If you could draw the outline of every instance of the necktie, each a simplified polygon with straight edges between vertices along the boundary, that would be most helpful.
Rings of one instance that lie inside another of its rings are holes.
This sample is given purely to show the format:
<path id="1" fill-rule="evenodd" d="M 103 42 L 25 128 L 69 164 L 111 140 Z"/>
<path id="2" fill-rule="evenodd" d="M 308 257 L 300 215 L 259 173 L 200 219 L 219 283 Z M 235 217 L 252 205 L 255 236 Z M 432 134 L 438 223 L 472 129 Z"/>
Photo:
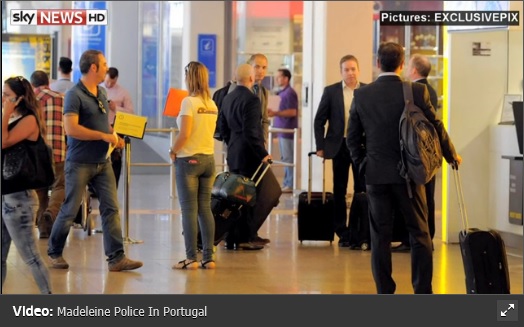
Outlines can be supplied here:
<path id="1" fill-rule="evenodd" d="M 259 85 L 258 84 L 254 84 L 253 87 L 253 91 L 255 95 L 258 95 L 259 87 Z"/>

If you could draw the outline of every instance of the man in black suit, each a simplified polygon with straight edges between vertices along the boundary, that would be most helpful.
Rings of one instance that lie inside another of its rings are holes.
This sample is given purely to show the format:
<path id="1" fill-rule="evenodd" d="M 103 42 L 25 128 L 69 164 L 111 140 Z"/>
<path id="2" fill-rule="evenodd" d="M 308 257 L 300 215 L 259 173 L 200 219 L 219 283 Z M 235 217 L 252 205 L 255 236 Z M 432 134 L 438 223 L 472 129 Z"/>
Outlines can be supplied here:
<path id="1" fill-rule="evenodd" d="M 438 97 L 436 92 L 432 86 L 428 82 L 427 78 L 431 71 L 431 63 L 427 57 L 419 54 L 414 54 L 410 59 L 406 71 L 406 77 L 413 82 L 421 83 L 426 85 L 429 92 L 430 100 L 436 112 L 438 109 Z M 428 210 L 428 225 L 431 239 L 433 240 L 435 233 L 435 201 L 434 197 L 435 191 L 436 176 L 434 176 L 425 186 L 426 197 Z M 410 251 L 409 234 L 405 225 L 403 222 L 398 222 L 397 226 L 398 226 L 397 232 L 401 235 L 401 244 L 392 248 L 392 252 L 403 252 Z"/>
<path id="2" fill-rule="evenodd" d="M 388 42 L 380 45 L 377 55 L 377 67 L 382 71 L 376 81 L 355 91 L 350 114 L 347 142 L 352 158 L 364 170 L 369 203 L 371 235 L 372 270 L 378 294 L 393 294 L 397 287 L 392 277 L 391 244 L 393 226 L 392 207 L 397 205 L 406 223 L 410 235 L 412 271 L 412 285 L 416 294 L 432 294 L 432 251 L 427 219 L 427 207 L 424 186 L 410 183 L 412 198 L 409 197 L 405 179 L 400 176 L 398 165 L 400 161 L 399 120 L 405 106 L 402 83 L 400 75 L 404 65 L 404 50 L 399 44 Z M 427 87 L 419 83 L 412 83 L 414 103 L 421 108 L 428 119 L 436 128 L 446 162 L 460 164 L 462 159 L 455 151 L 454 147 L 441 121 L 436 118 L 435 110 L 431 104 Z M 365 132 L 365 147 L 361 147 L 363 136 Z"/>
<path id="3" fill-rule="evenodd" d="M 358 178 L 358 168 L 353 163 L 345 141 L 349 113 L 354 91 L 365 84 L 359 82 L 360 71 L 357 58 L 352 55 L 343 56 L 339 62 L 342 81 L 325 87 L 314 121 L 314 128 L 317 156 L 327 159 L 332 159 L 333 179 L 334 213 L 335 232 L 339 238 L 339 247 L 350 247 L 349 237 L 348 218 L 346 202 L 347 186 L 349 179 L 349 168 L 353 166 L 354 193 L 365 192 L 365 184 Z M 325 131 L 325 124 L 328 123 L 327 131 Z"/>
<path id="4" fill-rule="evenodd" d="M 230 171 L 248 177 L 252 176 L 261 162 L 266 162 L 271 158 L 264 145 L 263 129 L 261 123 L 262 115 L 260 99 L 252 92 L 255 76 L 253 67 L 248 64 L 242 64 L 237 69 L 236 73 L 237 87 L 223 99 L 222 108 L 219 124 L 221 133 L 228 148 L 227 155 L 227 161 Z M 261 249 L 263 245 L 252 244 L 250 238 L 251 232 L 248 224 L 253 217 L 252 207 L 244 206 L 243 213 L 243 219 L 239 223 L 234 242 L 237 243 L 237 248 L 252 250 Z M 234 240 L 229 237 L 229 243 Z"/>

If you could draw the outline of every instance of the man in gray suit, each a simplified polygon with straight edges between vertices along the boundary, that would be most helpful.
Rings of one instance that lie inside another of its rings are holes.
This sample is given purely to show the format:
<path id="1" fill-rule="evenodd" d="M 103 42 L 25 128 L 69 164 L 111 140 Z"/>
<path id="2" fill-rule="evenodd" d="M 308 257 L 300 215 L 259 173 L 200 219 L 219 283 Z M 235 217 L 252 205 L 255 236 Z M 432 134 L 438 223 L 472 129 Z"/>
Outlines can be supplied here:
<path id="1" fill-rule="evenodd" d="M 381 73 L 376 81 L 355 91 L 350 114 L 347 142 L 352 158 L 365 173 L 366 189 L 368 196 L 371 233 L 372 271 L 378 294 L 395 294 L 396 284 L 392 277 L 391 243 L 393 228 L 393 209 L 396 204 L 404 218 L 410 235 L 413 289 L 416 294 L 432 294 L 432 248 L 427 219 L 427 207 L 424 186 L 410 182 L 412 197 L 409 197 L 406 181 L 400 175 L 398 167 L 401 153 L 399 138 L 399 121 L 405 106 L 402 81 L 400 75 L 404 65 L 404 51 L 401 45 L 389 42 L 380 45 L 377 55 L 377 65 Z M 462 159 L 455 151 L 454 147 L 442 123 L 435 115 L 435 110 L 430 101 L 426 85 L 418 83 L 412 84 L 414 102 L 424 113 L 430 122 L 435 126 L 440 142 L 443 154 L 447 162 L 460 164 Z"/>
<path id="2" fill-rule="evenodd" d="M 438 97 L 436 92 L 432 86 L 428 82 L 427 78 L 431 71 L 431 63 L 427 57 L 419 54 L 414 54 L 410 59 L 406 70 L 405 71 L 405 76 L 413 82 L 425 84 L 429 92 L 430 101 L 436 112 L 438 109 Z M 426 197 L 428 210 L 428 225 L 431 239 L 433 240 L 435 233 L 435 201 L 434 197 L 435 191 L 436 176 L 434 176 L 425 186 Z M 392 252 L 409 252 L 411 247 L 409 241 L 409 234 L 403 221 L 395 222 L 396 231 L 395 231 L 401 242 L 398 246 L 392 248 Z M 402 218 L 397 209 L 396 214 L 396 219 L 402 219 Z"/>

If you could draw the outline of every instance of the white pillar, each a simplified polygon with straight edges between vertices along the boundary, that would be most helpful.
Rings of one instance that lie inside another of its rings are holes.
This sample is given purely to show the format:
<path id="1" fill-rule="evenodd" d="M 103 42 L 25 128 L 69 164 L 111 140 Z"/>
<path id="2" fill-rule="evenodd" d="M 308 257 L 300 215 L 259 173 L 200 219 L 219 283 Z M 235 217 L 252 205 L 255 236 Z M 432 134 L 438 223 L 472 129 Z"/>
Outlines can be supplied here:
<path id="1" fill-rule="evenodd" d="M 307 189 L 308 175 L 308 161 L 307 152 L 316 151 L 316 146 L 314 137 L 313 122 L 324 87 L 341 80 L 339 61 L 345 54 L 354 54 L 359 61 L 361 76 L 360 81 L 367 83 L 372 82 L 373 52 L 373 1 L 355 2 L 344 2 L 304 1 L 303 66 L 302 115 L 302 128 L 301 132 L 302 144 L 300 160 L 301 164 L 301 189 Z M 321 191 L 322 174 L 321 161 L 315 158 L 313 166 L 313 191 Z M 332 191 L 332 174 L 331 163 L 329 159 L 326 166 L 326 191 Z M 348 187 L 348 191 L 352 193 L 352 189 Z"/>
<path id="2" fill-rule="evenodd" d="M 217 55 L 216 70 L 216 88 L 211 89 L 212 94 L 218 88 L 222 87 L 224 73 L 223 69 L 224 65 L 224 49 L 225 9 L 225 5 L 223 1 L 184 1 L 184 16 L 182 58 L 182 62 L 184 66 L 190 61 L 196 61 L 198 58 L 198 34 L 217 34 L 217 47 L 216 51 Z M 185 78 L 183 75 L 181 78 L 182 82 Z"/>

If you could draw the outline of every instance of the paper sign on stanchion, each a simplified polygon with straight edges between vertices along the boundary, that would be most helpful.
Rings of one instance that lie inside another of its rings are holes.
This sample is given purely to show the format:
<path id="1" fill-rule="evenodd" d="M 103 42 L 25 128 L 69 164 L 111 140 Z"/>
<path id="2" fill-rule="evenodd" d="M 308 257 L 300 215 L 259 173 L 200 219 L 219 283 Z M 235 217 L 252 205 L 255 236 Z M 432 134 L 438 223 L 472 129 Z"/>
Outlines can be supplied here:
<path id="1" fill-rule="evenodd" d="M 125 145 L 124 150 L 124 169 L 123 173 L 124 177 L 124 224 L 124 243 L 131 244 L 143 243 L 143 240 L 134 240 L 129 237 L 129 201 L 130 177 L 131 155 L 131 146 L 130 137 L 139 139 L 143 139 L 147 122 L 147 117 L 140 116 L 121 112 L 118 112 L 115 117 L 113 128 L 116 133 L 124 136 Z"/>

